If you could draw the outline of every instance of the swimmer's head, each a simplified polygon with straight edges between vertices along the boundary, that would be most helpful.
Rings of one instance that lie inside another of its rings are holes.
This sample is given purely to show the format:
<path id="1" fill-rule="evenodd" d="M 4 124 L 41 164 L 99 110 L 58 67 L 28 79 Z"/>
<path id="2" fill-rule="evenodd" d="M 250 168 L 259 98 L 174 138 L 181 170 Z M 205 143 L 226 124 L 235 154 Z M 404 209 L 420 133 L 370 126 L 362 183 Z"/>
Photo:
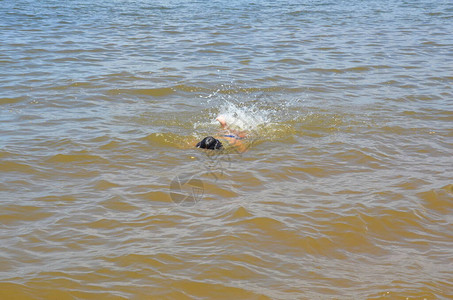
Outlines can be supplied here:
<path id="1" fill-rule="evenodd" d="M 211 136 L 207 136 L 209 137 L 206 137 L 201 141 L 197 143 L 196 147 L 198 148 L 214 150 L 223 148 L 223 146 L 220 141 L 216 139 Z"/>

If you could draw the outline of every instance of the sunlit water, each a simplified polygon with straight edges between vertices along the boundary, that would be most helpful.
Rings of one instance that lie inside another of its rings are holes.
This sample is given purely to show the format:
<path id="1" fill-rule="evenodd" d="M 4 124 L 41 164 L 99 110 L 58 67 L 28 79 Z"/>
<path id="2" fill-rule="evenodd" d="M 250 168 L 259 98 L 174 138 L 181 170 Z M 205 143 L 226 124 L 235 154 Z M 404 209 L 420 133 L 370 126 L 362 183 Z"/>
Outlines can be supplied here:
<path id="1" fill-rule="evenodd" d="M 452 110 L 453 54 L 453 2 L 447 1 L 117 1 L 0 1 L 0 299 L 130 298 L 157 299 L 447 299 L 453 296 L 453 114 Z M 195 142 L 220 130 L 215 118 L 222 113 L 234 127 L 250 132 L 246 152 L 238 154 L 234 149 L 212 152 L 194 149 Z"/>

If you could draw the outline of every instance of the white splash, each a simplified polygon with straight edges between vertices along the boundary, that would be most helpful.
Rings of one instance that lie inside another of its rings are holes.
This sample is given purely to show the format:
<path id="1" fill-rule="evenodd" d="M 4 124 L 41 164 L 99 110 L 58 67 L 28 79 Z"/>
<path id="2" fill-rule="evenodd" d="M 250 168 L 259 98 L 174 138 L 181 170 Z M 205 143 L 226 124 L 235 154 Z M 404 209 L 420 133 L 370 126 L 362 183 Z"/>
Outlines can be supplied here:
<path id="1" fill-rule="evenodd" d="M 227 124 L 232 128 L 240 130 L 254 131 L 266 125 L 270 124 L 271 121 L 270 116 L 270 112 L 259 108 L 255 105 L 244 106 L 239 104 L 237 105 L 230 102 L 226 102 L 220 106 L 218 115 L 215 117 L 222 115 L 225 119 Z M 218 121 L 213 120 L 212 123 L 216 123 Z"/>

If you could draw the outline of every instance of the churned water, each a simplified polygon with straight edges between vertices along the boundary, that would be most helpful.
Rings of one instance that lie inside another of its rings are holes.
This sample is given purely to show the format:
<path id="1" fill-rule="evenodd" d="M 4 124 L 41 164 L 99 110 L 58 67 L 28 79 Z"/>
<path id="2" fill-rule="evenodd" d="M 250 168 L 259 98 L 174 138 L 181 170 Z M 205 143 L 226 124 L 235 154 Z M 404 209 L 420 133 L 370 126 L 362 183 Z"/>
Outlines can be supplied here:
<path id="1" fill-rule="evenodd" d="M 108 299 L 448 299 L 453 297 L 453 96 L 453 4 L 450 0 L 378 1 L 220 1 L 110 1 L 2 0 L 0 8 L 0 299 Z M 194 144 L 206 135 L 215 135 L 220 128 L 215 119 L 220 113 L 239 130 L 248 130 L 247 152 L 195 150 Z"/>

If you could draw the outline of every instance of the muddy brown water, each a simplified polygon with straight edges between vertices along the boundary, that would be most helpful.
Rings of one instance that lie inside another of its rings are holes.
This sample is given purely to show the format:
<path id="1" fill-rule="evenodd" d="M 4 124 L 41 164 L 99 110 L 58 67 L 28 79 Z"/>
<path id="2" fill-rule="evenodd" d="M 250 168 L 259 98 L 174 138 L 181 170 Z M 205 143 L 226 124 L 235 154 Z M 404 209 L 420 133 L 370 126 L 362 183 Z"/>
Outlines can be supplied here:
<path id="1" fill-rule="evenodd" d="M 453 5 L 451 1 L 179 1 L 0 1 L 0 299 L 450 299 L 453 295 L 453 114 L 452 110 L 453 54 Z M 242 154 L 230 149 L 213 153 L 192 148 L 204 136 L 217 134 L 219 128 L 214 119 L 222 113 L 236 128 L 249 130 L 248 150 Z"/>

